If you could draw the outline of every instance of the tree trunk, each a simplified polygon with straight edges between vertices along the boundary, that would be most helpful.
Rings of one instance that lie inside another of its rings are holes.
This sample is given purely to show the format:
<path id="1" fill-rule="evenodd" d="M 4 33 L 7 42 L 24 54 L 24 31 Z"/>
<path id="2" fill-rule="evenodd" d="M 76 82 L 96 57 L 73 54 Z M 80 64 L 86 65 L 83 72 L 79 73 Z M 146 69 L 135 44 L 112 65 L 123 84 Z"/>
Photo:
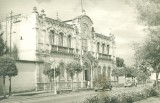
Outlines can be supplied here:
<path id="1" fill-rule="evenodd" d="M 119 83 L 119 77 L 117 75 L 117 83 Z"/>
<path id="2" fill-rule="evenodd" d="M 6 93 L 5 82 L 5 76 L 3 76 L 3 93 L 4 97 L 6 97 Z"/>
<path id="3" fill-rule="evenodd" d="M 159 73 L 156 73 L 156 90 L 158 90 L 158 79 Z"/>
<path id="4" fill-rule="evenodd" d="M 52 80 L 51 76 L 49 80 L 50 82 L 50 93 L 52 90 Z M 55 82 L 54 81 L 54 83 L 55 83 Z"/>
<path id="5" fill-rule="evenodd" d="M 11 75 L 9 78 L 9 96 L 11 96 Z"/>
<path id="6" fill-rule="evenodd" d="M 71 88 L 73 91 L 73 77 L 72 80 Z"/>

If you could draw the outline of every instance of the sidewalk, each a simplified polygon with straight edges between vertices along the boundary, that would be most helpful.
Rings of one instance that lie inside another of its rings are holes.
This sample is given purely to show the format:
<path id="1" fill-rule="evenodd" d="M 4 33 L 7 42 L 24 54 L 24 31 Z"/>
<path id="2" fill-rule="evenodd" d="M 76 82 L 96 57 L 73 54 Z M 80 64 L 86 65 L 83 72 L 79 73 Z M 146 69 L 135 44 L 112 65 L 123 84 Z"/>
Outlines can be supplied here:
<path id="1" fill-rule="evenodd" d="M 44 91 L 32 92 L 18 93 L 12 94 L 12 96 L 8 97 L 7 95 L 6 98 L 0 97 L 0 103 L 23 103 L 21 102 L 29 99 L 35 99 L 39 98 L 44 97 L 56 96 L 66 94 L 71 94 L 77 92 L 86 91 L 87 90 L 88 91 L 92 89 L 88 88 L 86 89 L 71 91 L 66 91 L 60 92 L 60 94 L 55 95 L 53 90 L 52 92 Z"/>
<path id="2" fill-rule="evenodd" d="M 44 91 L 40 91 L 36 92 L 30 92 L 20 93 L 12 94 L 12 96 L 8 96 L 7 94 L 6 98 L 2 97 L 0 97 L 0 102 L 3 102 L 1 103 L 6 102 L 11 102 L 12 103 L 13 101 L 22 100 L 30 99 L 35 98 L 45 97 L 55 95 L 53 92 L 49 92 L 51 93 Z"/>

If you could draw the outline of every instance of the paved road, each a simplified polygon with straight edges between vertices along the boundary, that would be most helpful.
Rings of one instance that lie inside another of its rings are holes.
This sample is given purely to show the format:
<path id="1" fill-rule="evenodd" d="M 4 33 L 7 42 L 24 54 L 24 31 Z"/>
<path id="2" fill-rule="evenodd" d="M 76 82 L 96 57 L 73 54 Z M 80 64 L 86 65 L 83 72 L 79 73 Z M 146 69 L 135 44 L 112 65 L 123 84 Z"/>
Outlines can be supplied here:
<path id="1" fill-rule="evenodd" d="M 53 95 L 43 96 L 35 97 L 37 96 L 27 97 L 17 97 L 17 96 L 7 99 L 9 100 L 0 101 L 0 102 L 5 103 L 75 103 L 76 101 L 80 101 L 85 100 L 83 99 L 94 95 L 95 95 L 103 93 L 111 93 L 123 91 L 130 91 L 142 89 L 143 88 L 139 88 L 134 87 L 130 88 L 113 88 L 113 90 L 112 91 L 108 91 L 102 92 L 103 91 L 95 92 L 93 90 L 87 91 L 75 92 L 67 94 Z"/>

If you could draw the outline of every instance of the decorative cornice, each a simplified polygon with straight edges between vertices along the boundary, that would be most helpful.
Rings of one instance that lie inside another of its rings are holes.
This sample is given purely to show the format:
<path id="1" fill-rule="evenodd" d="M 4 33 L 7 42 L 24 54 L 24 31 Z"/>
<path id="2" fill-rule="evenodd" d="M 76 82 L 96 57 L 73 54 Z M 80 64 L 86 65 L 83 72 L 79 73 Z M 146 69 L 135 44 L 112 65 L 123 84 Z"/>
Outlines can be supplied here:
<path id="1" fill-rule="evenodd" d="M 110 37 L 103 35 L 104 34 L 95 33 L 95 35 L 96 37 L 105 38 L 105 39 L 110 40 Z"/>

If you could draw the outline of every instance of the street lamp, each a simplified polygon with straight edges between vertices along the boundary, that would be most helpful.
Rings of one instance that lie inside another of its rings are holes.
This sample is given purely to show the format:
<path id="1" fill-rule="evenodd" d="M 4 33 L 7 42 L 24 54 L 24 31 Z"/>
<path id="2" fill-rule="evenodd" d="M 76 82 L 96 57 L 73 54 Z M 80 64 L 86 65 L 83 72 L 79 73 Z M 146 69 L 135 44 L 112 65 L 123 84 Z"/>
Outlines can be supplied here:
<path id="1" fill-rule="evenodd" d="M 56 75 L 55 77 L 55 71 L 57 70 L 55 70 L 57 67 L 55 60 L 54 60 L 51 66 L 51 69 L 54 69 L 54 94 L 57 94 L 56 81 L 56 77 L 55 79 Z"/>

